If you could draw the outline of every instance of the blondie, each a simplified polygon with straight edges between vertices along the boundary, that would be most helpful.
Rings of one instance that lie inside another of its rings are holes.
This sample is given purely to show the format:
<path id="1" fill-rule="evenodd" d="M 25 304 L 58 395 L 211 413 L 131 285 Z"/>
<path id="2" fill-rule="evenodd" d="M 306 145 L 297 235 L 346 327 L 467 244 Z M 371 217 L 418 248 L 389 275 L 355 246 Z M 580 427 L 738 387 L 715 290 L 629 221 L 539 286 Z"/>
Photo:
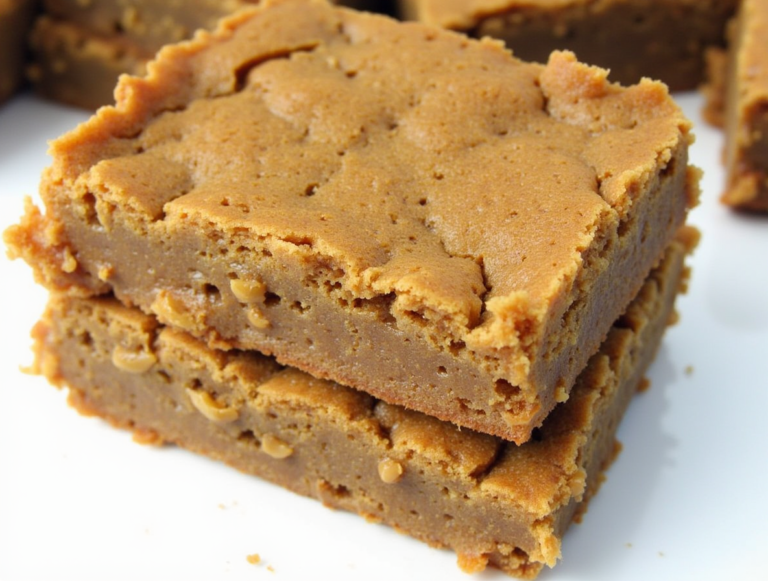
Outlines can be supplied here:
<path id="1" fill-rule="evenodd" d="M 516 576 L 531 578 L 559 558 L 562 535 L 571 521 L 579 518 L 601 481 L 601 474 L 616 454 L 615 429 L 656 350 L 665 326 L 671 317 L 673 301 L 684 280 L 683 257 L 693 234 L 686 232 L 671 247 L 577 381 L 569 400 L 555 409 L 532 440 L 519 446 L 377 400 L 367 394 L 307 375 L 254 352 L 212 350 L 183 331 L 159 324 L 156 319 L 109 298 L 82 299 L 53 295 L 44 319 L 36 328 L 38 367 L 53 383 L 70 387 L 70 402 L 83 413 L 100 415 L 118 426 L 132 429 L 140 442 L 172 442 L 217 459 L 334 507 L 358 512 L 370 520 L 383 522 L 434 546 L 447 547 L 457 552 L 461 568 L 473 572 L 490 565 Z"/>
<path id="2" fill-rule="evenodd" d="M 661 84 L 646 80 L 628 89 L 607 82 L 605 71 L 578 63 L 571 53 L 555 53 L 546 66 L 517 61 L 495 41 L 475 41 L 445 30 L 305 1 L 280 1 L 235 15 L 214 34 L 199 33 L 192 42 L 164 48 L 144 79 L 124 77 L 117 89 L 117 106 L 101 109 L 92 119 L 52 144 L 53 165 L 45 173 L 41 189 L 46 214 L 30 206 L 22 224 L 5 233 L 13 254 L 25 257 L 48 288 L 86 297 L 109 292 L 220 349 L 256 349 L 319 377 L 361 389 L 383 400 L 522 443 L 569 390 L 668 245 L 697 197 L 697 172 L 687 166 L 690 125 Z"/>

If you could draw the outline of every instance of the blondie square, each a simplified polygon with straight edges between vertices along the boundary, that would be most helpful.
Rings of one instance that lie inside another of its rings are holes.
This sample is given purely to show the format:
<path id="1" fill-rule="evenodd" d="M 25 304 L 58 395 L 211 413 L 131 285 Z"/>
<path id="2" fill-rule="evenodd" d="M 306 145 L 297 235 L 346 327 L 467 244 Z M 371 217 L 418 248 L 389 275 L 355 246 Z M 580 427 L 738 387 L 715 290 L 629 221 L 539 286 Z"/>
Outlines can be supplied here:
<path id="1" fill-rule="evenodd" d="M 727 174 L 726 190 L 722 198 L 726 204 L 746 210 L 768 211 L 768 54 L 765 49 L 768 36 L 768 2 L 761 0 L 744 0 L 740 7 L 739 14 L 730 31 L 730 43 L 727 63 L 724 123 L 726 134 L 725 161 Z"/>
<path id="2" fill-rule="evenodd" d="M 383 522 L 432 545 L 454 549 L 463 570 L 478 571 L 490 565 L 516 576 L 532 578 L 559 558 L 562 535 L 571 521 L 580 517 L 618 449 L 613 433 L 657 348 L 683 280 L 683 257 L 693 234 L 689 232 L 674 242 L 576 383 L 570 398 L 548 417 L 534 439 L 519 446 L 377 400 L 364 393 L 285 368 L 255 352 L 215 351 L 179 329 L 162 326 L 153 318 L 110 298 L 83 299 L 54 295 L 42 321 L 36 328 L 38 367 L 53 383 L 70 386 L 70 402 L 83 413 L 100 415 L 117 426 L 132 429 L 141 442 L 170 441 L 335 507 L 356 512 L 373 521 Z"/>
<path id="3" fill-rule="evenodd" d="M 697 197 L 697 172 L 687 166 L 690 125 L 661 84 L 646 80 L 628 89 L 607 82 L 605 71 L 578 63 L 571 53 L 555 53 L 546 66 L 517 61 L 498 42 L 473 40 L 445 30 L 303 0 L 271 2 L 225 21 L 215 34 L 200 32 L 192 42 L 164 48 L 144 79 L 122 77 L 115 107 L 102 108 L 91 120 L 51 144 L 53 161 L 40 186 L 47 213 L 30 206 L 21 224 L 5 233 L 12 254 L 25 257 L 48 288 L 82 297 L 107 293 L 221 349 L 256 349 L 318 377 L 361 389 L 382 400 L 522 443 L 559 401 L 565 401 L 575 380 L 668 245 Z"/>
<path id="4" fill-rule="evenodd" d="M 515 54 L 524 60 L 546 62 L 551 51 L 566 49 L 574 51 L 580 60 L 610 69 L 613 80 L 626 84 L 637 83 L 643 76 L 662 80 L 673 90 L 693 89 L 704 79 L 704 50 L 711 46 L 723 46 L 724 25 L 737 6 L 737 0 L 534 0 L 399 0 L 400 11 L 404 17 L 464 32 L 476 37 L 490 36 L 502 39 Z"/>

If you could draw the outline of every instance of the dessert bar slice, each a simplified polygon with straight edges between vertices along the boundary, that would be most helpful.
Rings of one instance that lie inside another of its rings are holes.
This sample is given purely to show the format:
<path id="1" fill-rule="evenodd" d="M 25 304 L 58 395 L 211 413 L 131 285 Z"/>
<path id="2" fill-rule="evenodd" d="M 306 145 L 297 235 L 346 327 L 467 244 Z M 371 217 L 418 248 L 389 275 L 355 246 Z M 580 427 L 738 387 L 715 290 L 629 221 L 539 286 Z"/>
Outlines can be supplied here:
<path id="1" fill-rule="evenodd" d="M 513 575 L 532 578 L 546 565 L 553 566 L 560 555 L 561 538 L 568 524 L 585 510 L 587 500 L 597 491 L 602 473 L 618 451 L 613 435 L 624 409 L 640 384 L 672 313 L 673 301 L 683 281 L 687 234 L 670 247 L 660 265 L 650 275 L 626 313 L 613 326 L 605 342 L 578 379 L 569 400 L 554 410 L 532 440 L 520 446 L 378 400 L 362 392 L 312 377 L 254 352 L 212 350 L 183 331 L 159 324 L 155 319 L 110 298 L 82 299 L 54 295 L 36 331 L 39 368 L 53 383 L 70 387 L 70 402 L 83 413 L 100 415 L 116 425 L 134 430 L 141 441 L 176 443 L 335 507 L 357 512 L 374 521 L 381 521 L 434 546 L 448 547 L 457 552 L 460 566 L 468 571 L 479 571 L 489 564 Z"/>
<path id="2" fill-rule="evenodd" d="M 768 36 L 768 2 L 761 0 L 744 0 L 740 7 L 739 14 L 730 32 L 730 43 L 726 77 L 725 120 L 726 139 L 725 160 L 727 175 L 726 191 L 722 198 L 725 203 L 742 209 L 768 211 L 768 54 L 765 49 Z"/>
<path id="3" fill-rule="evenodd" d="M 638 82 L 643 76 L 663 80 L 673 90 L 693 89 L 702 81 L 704 72 L 704 51 L 707 47 L 724 45 L 724 26 L 737 5 L 736 0 L 559 0 L 399 0 L 400 13 L 405 17 L 464 32 L 479 38 L 487 35 L 504 40 L 517 56 L 525 60 L 545 62 L 550 52 L 557 49 L 572 49 L 581 60 L 610 69 L 613 80 L 626 84 Z"/>
<path id="4" fill-rule="evenodd" d="M 301 0 L 273 1 L 228 19 L 215 34 L 201 33 L 191 42 L 164 48 L 144 79 L 122 77 L 115 107 L 101 109 L 91 120 L 51 144 L 54 160 L 41 185 L 46 215 L 30 206 L 22 223 L 5 234 L 12 253 L 26 258 L 49 288 L 85 297 L 109 292 L 220 349 L 256 349 L 314 375 L 364 390 L 380 399 L 523 443 L 557 402 L 566 400 L 574 381 L 671 240 L 697 196 L 697 172 L 688 167 L 689 124 L 661 84 L 646 80 L 628 89 L 607 82 L 607 72 L 581 64 L 569 53 L 555 53 L 546 66 L 522 63 L 493 41 L 475 41 L 448 31 Z"/>

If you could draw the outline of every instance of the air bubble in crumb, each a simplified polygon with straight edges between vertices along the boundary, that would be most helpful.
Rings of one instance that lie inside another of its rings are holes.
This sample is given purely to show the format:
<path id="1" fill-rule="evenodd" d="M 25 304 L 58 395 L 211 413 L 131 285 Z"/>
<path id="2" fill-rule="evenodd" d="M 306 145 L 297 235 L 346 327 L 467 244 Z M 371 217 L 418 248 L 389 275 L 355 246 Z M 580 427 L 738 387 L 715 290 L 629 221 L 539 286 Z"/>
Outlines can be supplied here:
<path id="1" fill-rule="evenodd" d="M 246 558 L 249 563 L 255 565 L 259 564 L 261 562 L 261 558 L 259 554 L 255 553 L 247 556 Z"/>

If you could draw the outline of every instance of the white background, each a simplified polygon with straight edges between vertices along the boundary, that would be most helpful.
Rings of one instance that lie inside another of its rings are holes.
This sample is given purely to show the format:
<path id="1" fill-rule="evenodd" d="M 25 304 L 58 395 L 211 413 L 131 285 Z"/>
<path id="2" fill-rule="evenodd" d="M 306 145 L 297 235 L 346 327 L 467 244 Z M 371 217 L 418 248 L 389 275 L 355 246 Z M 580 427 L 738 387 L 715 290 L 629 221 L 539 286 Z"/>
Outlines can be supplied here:
<path id="1" fill-rule="evenodd" d="M 21 374 L 18 365 L 31 363 L 29 330 L 44 306 L 45 293 L 34 284 L 27 265 L 0 258 L 0 576 L 1 580 L 234 579 L 306 580 L 310 578 L 359 579 L 469 579 L 456 568 L 453 552 L 437 550 L 353 515 L 336 512 L 218 464 L 171 447 L 157 449 L 133 444 L 130 435 L 79 415 L 66 405 L 65 396 L 40 378 Z M 720 162 L 722 134 L 699 121 L 700 96 L 683 93 L 678 100 L 696 124 L 697 142 L 691 160 L 705 170 L 702 202 L 689 219 L 704 232 L 702 242 L 691 262 L 694 270 L 689 294 L 678 302 L 681 322 L 669 331 L 650 375 L 652 389 L 636 397 L 618 433 L 625 447 L 581 525 L 574 525 L 565 537 L 562 562 L 541 575 L 541 580 L 767 580 L 768 527 L 768 216 L 739 215 L 717 203 L 724 179 Z M 86 114 L 23 95 L 0 108 L 0 229 L 16 221 L 22 210 L 22 195 L 35 193 L 40 172 L 48 162 L 45 143 L 86 118 Z M 507 578 L 492 570 L 476 576 L 482 580 Z M 259 553 L 261 564 L 249 564 L 247 555 Z"/>

